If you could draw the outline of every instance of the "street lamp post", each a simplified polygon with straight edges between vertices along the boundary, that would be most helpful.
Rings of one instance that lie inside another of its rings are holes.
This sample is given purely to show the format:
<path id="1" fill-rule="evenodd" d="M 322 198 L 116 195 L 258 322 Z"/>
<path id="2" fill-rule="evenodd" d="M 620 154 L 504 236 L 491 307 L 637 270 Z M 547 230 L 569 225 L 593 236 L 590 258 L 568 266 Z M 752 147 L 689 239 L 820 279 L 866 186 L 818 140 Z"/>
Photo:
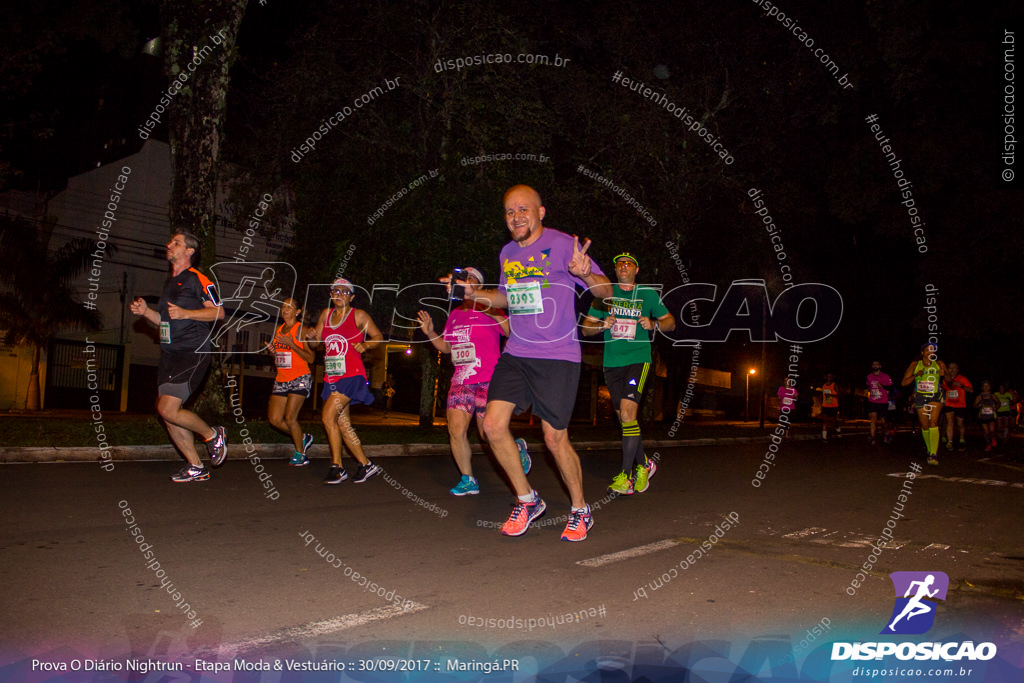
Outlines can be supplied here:
<path id="1" fill-rule="evenodd" d="M 750 368 L 746 374 L 746 388 L 745 411 L 745 415 L 744 422 L 749 421 L 749 383 L 750 377 L 756 373 L 756 369 Z"/>

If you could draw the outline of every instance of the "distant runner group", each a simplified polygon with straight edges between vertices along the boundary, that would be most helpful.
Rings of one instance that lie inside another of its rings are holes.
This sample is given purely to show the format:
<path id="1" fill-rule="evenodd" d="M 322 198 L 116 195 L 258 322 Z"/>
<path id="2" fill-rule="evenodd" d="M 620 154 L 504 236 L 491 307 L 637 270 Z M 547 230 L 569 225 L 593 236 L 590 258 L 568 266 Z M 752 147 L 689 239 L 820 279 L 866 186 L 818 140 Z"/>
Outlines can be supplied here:
<path id="1" fill-rule="evenodd" d="M 970 400 L 976 390 L 955 361 L 947 364 L 938 359 L 938 346 L 927 342 L 920 348 L 920 357 L 911 362 L 898 385 L 907 388 L 909 408 L 917 416 L 927 452 L 927 464 L 938 465 L 938 448 L 943 442 L 947 450 L 967 450 L 966 421 L 973 411 L 982 428 L 984 449 L 988 453 L 998 446 L 998 438 L 1008 441 L 1015 420 L 1020 421 L 1023 406 L 1019 395 L 1003 382 L 994 392 L 992 382 L 984 381 L 978 394 Z M 880 434 L 885 443 L 890 443 L 900 416 L 905 412 L 900 404 L 900 389 L 882 369 L 880 361 L 874 361 L 865 381 L 868 416 L 870 420 L 870 445 L 875 446 Z M 827 444 L 830 436 L 841 437 L 838 415 L 841 391 L 833 375 L 829 373 L 820 387 L 815 388 L 815 411 L 820 399 L 820 416 L 822 423 L 822 441 Z M 789 378 L 778 391 L 780 405 L 792 409 L 799 395 Z M 944 435 L 941 423 L 944 418 Z"/>

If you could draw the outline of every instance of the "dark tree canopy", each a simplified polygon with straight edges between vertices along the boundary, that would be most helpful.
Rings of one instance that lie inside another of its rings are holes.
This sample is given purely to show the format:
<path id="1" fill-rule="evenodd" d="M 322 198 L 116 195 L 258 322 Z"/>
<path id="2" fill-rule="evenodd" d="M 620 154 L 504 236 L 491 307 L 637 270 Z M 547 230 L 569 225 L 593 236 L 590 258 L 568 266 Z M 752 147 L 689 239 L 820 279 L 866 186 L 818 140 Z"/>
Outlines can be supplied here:
<path id="1" fill-rule="evenodd" d="M 923 286 L 941 285 L 943 332 L 950 352 L 980 359 L 993 346 L 1008 351 L 1022 330 L 1011 312 L 1021 305 L 1020 288 L 998 285 L 993 296 L 984 283 L 1009 281 L 1022 253 L 1018 189 L 998 178 L 1003 29 L 1022 14 L 1014 3 L 831 3 L 795 0 L 784 9 L 813 41 L 813 50 L 755 2 L 438 3 L 394 2 L 223 3 L 201 8 L 169 0 L 159 4 L 163 32 L 174 63 L 224 25 L 236 28 L 234 46 L 208 73 L 196 108 L 182 106 L 172 121 L 172 146 L 195 186 L 176 188 L 175 207 L 185 207 L 218 175 L 231 182 L 238 206 L 251 206 L 265 191 L 274 193 L 272 226 L 293 217 L 297 234 L 289 256 L 305 283 L 330 280 L 346 252 L 352 254 L 346 273 L 359 284 L 431 282 L 457 263 L 474 263 L 493 279 L 496 253 L 505 239 L 500 213 L 500 193 L 518 181 L 538 187 L 548 208 L 548 225 L 590 237 L 599 264 L 626 249 L 640 256 L 642 278 L 674 287 L 683 277 L 665 243 L 676 243 L 688 278 L 725 287 L 734 279 L 763 278 L 774 295 L 784 286 L 777 247 L 781 243 L 794 281 L 830 283 L 845 296 L 843 324 L 829 340 L 808 352 L 812 365 L 864 364 L 877 354 L 895 364 L 924 335 Z M 897 155 L 925 222 L 928 252 L 921 255 L 894 176 L 865 118 L 874 114 Z M 130 36 L 149 37 L 153 2 L 111 12 L 115 27 L 92 48 L 115 56 Z M 43 69 L 11 48 L 2 66 L 17 75 L 0 94 L 12 100 L 43 80 Z M 702 138 L 661 103 L 662 94 L 733 156 L 727 165 Z M 735 334 L 732 342 L 707 351 L 708 363 L 726 366 L 750 347 Z M 650 222 L 618 193 L 579 172 L 580 165 L 614 183 L 649 212 Z M 774 243 L 748 195 L 758 188 L 778 233 Z M 468 164 L 463 159 L 494 154 L 544 154 L 545 161 L 507 160 Z M 177 219 L 202 225 L 213 207 L 175 208 Z M 511 54 L 514 62 L 455 66 L 455 59 Z M 616 71 L 652 90 L 648 98 L 611 80 Z M 561 66 L 515 63 L 519 53 L 564 60 Z M 221 131 L 201 113 L 226 104 L 226 127 Z M 59 40 L 44 31 L 33 51 L 53 55 Z M 12 19 L 10 31 L 42 20 L 25 8 Z M 103 33 L 83 19 L 78 36 Z M 315 149 L 301 153 L 301 144 L 315 134 Z"/>

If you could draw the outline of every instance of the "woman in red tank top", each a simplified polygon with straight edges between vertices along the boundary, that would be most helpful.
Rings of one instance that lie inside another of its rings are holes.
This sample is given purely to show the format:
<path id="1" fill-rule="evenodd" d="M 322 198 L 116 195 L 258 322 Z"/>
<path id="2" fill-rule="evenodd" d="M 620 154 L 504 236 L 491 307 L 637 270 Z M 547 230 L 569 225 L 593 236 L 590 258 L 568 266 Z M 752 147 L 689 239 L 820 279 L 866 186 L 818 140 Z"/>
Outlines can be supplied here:
<path id="1" fill-rule="evenodd" d="M 349 409 L 352 404 L 373 404 L 374 398 L 367 386 L 366 372 L 360 354 L 383 342 L 383 336 L 367 313 L 350 305 L 354 296 L 354 287 L 347 279 L 339 278 L 333 283 L 330 293 L 331 305 L 320 314 L 316 328 L 307 334 L 307 338 L 324 346 L 325 360 L 322 419 L 327 435 L 332 457 L 332 465 L 323 483 L 338 484 L 349 477 L 342 465 L 342 442 L 360 464 L 354 479 L 355 483 L 363 483 L 381 470 L 365 456 L 360 441 L 351 424 Z"/>

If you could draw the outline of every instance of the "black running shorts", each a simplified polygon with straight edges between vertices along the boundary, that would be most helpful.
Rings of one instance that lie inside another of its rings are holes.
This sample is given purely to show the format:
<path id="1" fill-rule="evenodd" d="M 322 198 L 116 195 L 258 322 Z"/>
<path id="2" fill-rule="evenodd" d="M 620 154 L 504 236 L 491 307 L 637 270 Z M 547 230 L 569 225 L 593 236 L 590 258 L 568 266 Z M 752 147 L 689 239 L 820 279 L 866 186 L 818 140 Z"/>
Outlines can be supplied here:
<path id="1" fill-rule="evenodd" d="M 639 405 L 650 367 L 650 363 L 639 363 L 620 367 L 604 367 L 605 384 L 608 388 L 613 408 L 618 411 L 623 399 L 627 399 Z"/>
<path id="2" fill-rule="evenodd" d="M 211 353 L 198 353 L 191 351 L 163 351 L 160 356 L 158 367 L 158 395 L 168 395 L 178 398 L 183 402 L 187 401 L 202 382 L 211 362 Z"/>
<path id="3" fill-rule="evenodd" d="M 532 407 L 533 414 L 547 422 L 556 429 L 567 429 L 576 399 L 580 373 L 580 363 L 562 360 L 522 358 L 503 353 L 494 370 L 488 389 L 488 402 L 497 400 L 513 403 L 517 415 Z"/>

